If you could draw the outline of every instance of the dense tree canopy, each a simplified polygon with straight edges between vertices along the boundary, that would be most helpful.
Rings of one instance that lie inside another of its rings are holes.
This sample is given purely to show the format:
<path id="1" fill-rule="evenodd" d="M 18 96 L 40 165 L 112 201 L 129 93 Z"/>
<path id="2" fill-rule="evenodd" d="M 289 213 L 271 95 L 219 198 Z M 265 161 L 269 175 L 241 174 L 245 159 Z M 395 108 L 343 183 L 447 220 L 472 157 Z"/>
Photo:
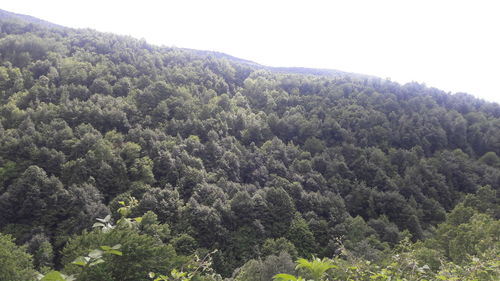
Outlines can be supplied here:
<path id="1" fill-rule="evenodd" d="M 498 233 L 500 173 L 500 106 L 465 94 L 452 95 L 417 83 L 401 84 L 377 78 L 333 71 L 322 73 L 300 69 L 272 69 L 217 53 L 154 46 L 133 38 L 87 30 L 33 24 L 5 17 L 0 19 L 0 215 L 0 232 L 15 236 L 17 244 L 26 244 L 38 270 L 46 266 L 65 267 L 70 260 L 102 242 L 124 244 L 124 254 L 143 260 L 144 266 L 126 278 L 117 271 L 132 269 L 112 262 L 105 263 L 109 280 L 143 280 L 147 267 L 159 271 L 169 269 L 177 258 L 219 249 L 214 255 L 214 269 L 225 277 L 241 266 L 239 279 L 250 280 L 254 271 L 269 278 L 273 262 L 285 273 L 294 268 L 289 257 L 333 257 L 344 247 L 361 258 L 376 261 L 405 237 L 435 243 L 452 262 L 462 263 L 462 254 L 477 255 L 485 245 L 470 250 L 464 243 L 484 239 L 474 233 L 474 227 L 487 227 L 486 235 Z M 139 232 L 102 234 L 89 232 L 96 219 L 111 214 L 117 220 L 121 200 L 128 202 L 131 197 L 138 199 L 129 212 L 138 217 L 148 212 L 168 233 L 155 230 L 157 226 Z M 134 250 L 135 240 L 147 244 L 149 249 Z M 156 262 L 147 259 L 164 250 Z M 448 217 L 448 224 L 436 227 Z M 11 236 L 2 236 L 7 244 Z"/>

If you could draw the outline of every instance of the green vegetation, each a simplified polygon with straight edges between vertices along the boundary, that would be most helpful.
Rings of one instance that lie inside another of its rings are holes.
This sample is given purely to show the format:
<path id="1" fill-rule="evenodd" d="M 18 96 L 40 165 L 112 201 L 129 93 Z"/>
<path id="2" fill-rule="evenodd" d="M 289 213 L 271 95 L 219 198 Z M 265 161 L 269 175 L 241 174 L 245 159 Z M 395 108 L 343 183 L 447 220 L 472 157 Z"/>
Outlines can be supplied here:
<path id="1" fill-rule="evenodd" d="M 25 252 L 25 249 L 16 245 L 12 240 L 12 236 L 0 234 L 0 275 L 2 278 L 2 280 L 21 281 L 29 280 L 33 280 L 36 275 L 36 273 L 33 267 L 31 256 Z"/>
<path id="2" fill-rule="evenodd" d="M 456 280 L 498 280 L 499 269 L 500 205 L 500 106 L 462 94 L 452 95 L 415 83 L 403 85 L 373 77 L 336 72 L 301 69 L 272 69 L 217 53 L 154 46 L 129 37 L 27 22 L 0 14 L 0 234 L 0 280 L 36 280 L 37 272 L 47 280 L 193 280 L 271 280 L 275 275 L 284 280 Z"/>
<path id="3" fill-rule="evenodd" d="M 384 258 L 374 263 L 355 255 L 343 247 L 339 255 L 331 259 L 325 259 L 314 258 L 310 261 L 303 259 L 298 259 L 296 269 L 298 276 L 290 274 L 275 274 L 274 280 L 281 281 L 312 280 L 316 281 L 325 280 L 472 280 L 498 280 L 500 276 L 500 247 L 499 234 L 500 226 L 499 221 L 493 219 L 487 215 L 478 213 L 472 209 L 467 210 L 462 205 L 458 205 L 448 216 L 446 221 L 438 226 L 434 237 L 414 244 L 407 239 L 402 239 L 394 249 L 386 253 Z M 460 223 L 455 220 L 466 213 L 470 216 L 460 217 Z"/>

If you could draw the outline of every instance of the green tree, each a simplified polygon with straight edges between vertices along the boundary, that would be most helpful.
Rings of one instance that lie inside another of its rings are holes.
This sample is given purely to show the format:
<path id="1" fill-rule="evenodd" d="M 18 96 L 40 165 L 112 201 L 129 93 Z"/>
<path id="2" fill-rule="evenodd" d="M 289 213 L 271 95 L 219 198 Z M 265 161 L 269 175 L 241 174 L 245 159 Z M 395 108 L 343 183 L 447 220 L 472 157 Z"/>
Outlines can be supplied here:
<path id="1" fill-rule="evenodd" d="M 0 196 L 0 211 L 3 214 L 0 220 L 0 225 L 11 223 L 43 226 L 50 227 L 57 223 L 59 214 L 64 212 L 64 204 L 68 198 L 68 193 L 63 187 L 62 183 L 55 177 L 49 177 L 44 170 L 37 166 L 30 166 L 24 172 L 11 186 L 9 186 L 6 192 Z"/>
<path id="2" fill-rule="evenodd" d="M 283 252 L 277 255 L 272 255 L 268 256 L 264 259 L 253 259 L 248 261 L 241 267 L 235 271 L 235 275 L 234 280 L 243 281 L 252 281 L 271 280 L 274 275 L 280 273 L 285 273 L 294 274 L 294 264 L 289 254 Z"/>
<path id="3" fill-rule="evenodd" d="M 17 281 L 30 281 L 35 280 L 36 272 L 33 267 L 32 261 L 32 257 L 26 253 L 25 248 L 17 246 L 13 241 L 12 237 L 8 235 L 0 234 L 0 277 L 2 280 Z"/>
<path id="4" fill-rule="evenodd" d="M 290 196 L 286 192 L 283 188 L 267 188 L 264 194 L 267 206 L 267 214 L 262 218 L 267 231 L 271 237 L 281 237 L 285 235 L 289 228 L 295 212 L 295 207 L 293 202 Z"/>
<path id="5" fill-rule="evenodd" d="M 291 258 L 295 258 L 298 257 L 298 253 L 296 248 L 294 244 L 285 238 L 281 237 L 276 239 L 269 238 L 265 240 L 263 246 L 262 244 L 261 254 L 264 256 L 274 255 L 277 256 L 282 252 L 284 252 L 288 253 L 291 257 Z"/>
<path id="6" fill-rule="evenodd" d="M 79 256 L 83 256 L 93 249 L 99 248 L 102 245 L 112 245 L 121 244 L 122 256 L 111 256 L 103 263 L 90 268 L 78 276 L 78 280 L 107 281 L 117 280 L 124 281 L 129 281 L 149 280 L 148 275 L 149 271 L 160 272 L 167 272 L 176 266 L 176 255 L 174 250 L 171 246 L 162 244 L 160 240 L 145 234 L 140 234 L 130 229 L 117 229 L 109 232 L 94 231 L 83 234 L 69 240 L 62 252 L 62 263 L 64 266 L 64 271 L 73 274 L 81 273 L 79 268 L 71 263 Z"/>
<path id="7" fill-rule="evenodd" d="M 299 257 L 307 257 L 316 252 L 316 245 L 313 233 L 311 231 L 307 223 L 297 211 L 294 216 L 287 234 L 286 233 L 286 238 L 296 246 Z"/>

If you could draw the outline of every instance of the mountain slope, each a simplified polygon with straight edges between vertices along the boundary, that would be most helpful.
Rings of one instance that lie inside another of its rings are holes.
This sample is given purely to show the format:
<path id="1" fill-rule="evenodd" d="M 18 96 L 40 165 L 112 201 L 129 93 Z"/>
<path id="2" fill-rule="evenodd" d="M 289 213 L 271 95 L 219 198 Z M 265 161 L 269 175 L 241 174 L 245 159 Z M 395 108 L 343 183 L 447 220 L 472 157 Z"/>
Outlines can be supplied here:
<path id="1" fill-rule="evenodd" d="M 500 186 L 500 106 L 464 94 L 452 95 L 414 83 L 402 85 L 379 78 L 336 71 L 293 68 L 271 68 L 218 53 L 154 46 L 129 37 L 67 28 L 50 28 L 51 24 L 38 25 L 33 18 L 4 16 L 0 20 L 0 219 L 0 232 L 13 234 L 20 244 L 27 243 L 33 249 L 42 241 L 46 241 L 56 255 L 43 261 L 61 267 L 71 260 L 61 250 L 71 236 L 90 229 L 94 221 L 111 213 L 117 218 L 120 201 L 133 205 L 129 216 L 140 216 L 149 211 L 153 211 L 163 228 L 147 228 L 148 233 L 183 254 L 219 249 L 213 263 L 218 272 L 228 276 L 247 261 L 270 253 L 269 244 L 286 241 L 290 254 L 331 256 L 340 251 L 339 240 L 356 255 L 375 261 L 410 232 L 414 240 L 425 239 L 458 203 L 481 191 L 497 194 Z M 489 215 L 499 219 L 496 194 L 490 200 Z M 87 241 L 86 236 L 70 241 L 69 248 L 79 241 Z"/>
<path id="2" fill-rule="evenodd" d="M 49 28 L 64 28 L 63 26 L 52 23 L 38 18 L 27 15 L 19 14 L 0 9 L 0 19 L 10 20 L 39 25 L 39 26 L 43 26 Z"/>

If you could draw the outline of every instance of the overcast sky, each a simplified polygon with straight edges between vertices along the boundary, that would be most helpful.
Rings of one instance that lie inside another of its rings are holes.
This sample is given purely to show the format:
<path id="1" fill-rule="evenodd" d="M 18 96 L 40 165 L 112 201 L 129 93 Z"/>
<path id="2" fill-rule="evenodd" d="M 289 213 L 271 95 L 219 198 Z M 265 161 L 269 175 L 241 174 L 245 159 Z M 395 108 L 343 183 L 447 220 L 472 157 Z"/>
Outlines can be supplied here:
<path id="1" fill-rule="evenodd" d="M 0 8 L 17 13 L 27 14 L 62 25 L 80 28 L 88 27 L 101 31 L 117 33 L 145 39 L 153 44 L 218 51 L 271 66 L 296 66 L 335 69 L 378 76 L 402 83 L 415 81 L 450 92 L 466 92 L 486 100 L 500 102 L 500 1 L 420 0 L 409 1 L 401 0 L 361 0 L 329 1 L 307 0 L 301 1 L 285 0 L 249 1 L 227 0 L 163 0 L 121 1 L 32 0 L 2 0 Z"/>

